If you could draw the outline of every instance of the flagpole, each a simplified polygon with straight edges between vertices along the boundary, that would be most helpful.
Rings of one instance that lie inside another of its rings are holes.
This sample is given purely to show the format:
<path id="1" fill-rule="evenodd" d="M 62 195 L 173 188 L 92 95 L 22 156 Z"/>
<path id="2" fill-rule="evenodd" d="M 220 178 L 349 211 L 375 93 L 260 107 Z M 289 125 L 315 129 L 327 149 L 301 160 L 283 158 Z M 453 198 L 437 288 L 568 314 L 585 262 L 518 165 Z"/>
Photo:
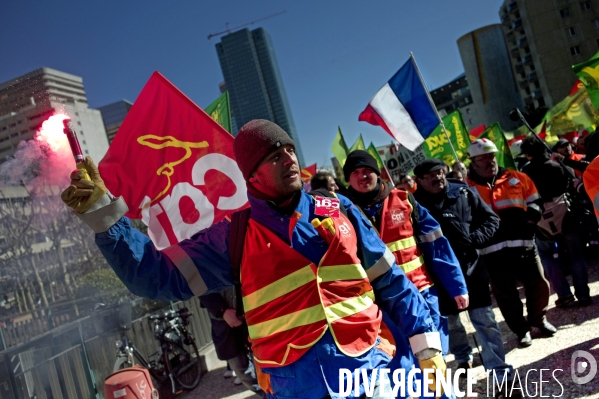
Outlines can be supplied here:
<path id="1" fill-rule="evenodd" d="M 389 181 L 392 189 L 393 188 L 395 187 L 395 181 L 394 183 L 393 178 L 386 165 L 384 161 L 383 162 L 383 167 L 386 173 L 389 178 Z"/>
<path id="2" fill-rule="evenodd" d="M 456 162 L 460 162 L 459 158 L 454 148 L 448 133 L 433 101 L 429 91 L 424 81 L 419 69 L 412 52 L 410 52 L 410 57 L 416 70 L 422 85 L 424 87 L 428 97 L 430 104 L 435 112 L 443 132 L 445 133 L 446 137 L 456 161 Z"/>

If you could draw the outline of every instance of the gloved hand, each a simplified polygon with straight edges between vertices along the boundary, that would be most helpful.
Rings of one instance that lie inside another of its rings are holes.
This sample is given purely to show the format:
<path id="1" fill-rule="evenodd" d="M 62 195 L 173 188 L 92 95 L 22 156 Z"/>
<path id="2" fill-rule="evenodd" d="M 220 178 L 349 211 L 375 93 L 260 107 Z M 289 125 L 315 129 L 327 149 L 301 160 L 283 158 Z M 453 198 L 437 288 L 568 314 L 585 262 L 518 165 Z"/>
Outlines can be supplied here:
<path id="1" fill-rule="evenodd" d="M 423 380 L 424 378 L 424 369 L 432 369 L 435 371 L 428 376 L 432 377 L 433 383 L 429 385 L 429 392 L 435 393 L 436 396 L 439 397 L 443 394 L 443 390 L 440 386 L 440 392 L 435 392 L 436 388 L 436 370 L 440 369 L 444 377 L 445 376 L 447 367 L 445 362 L 440 352 L 439 354 L 430 358 L 418 360 L 420 368 L 423 374 Z"/>
<path id="2" fill-rule="evenodd" d="M 61 198 L 65 204 L 78 213 L 82 214 L 89 210 L 91 206 L 104 196 L 108 191 L 101 177 L 97 167 L 94 163 L 91 157 L 87 156 L 84 162 L 85 168 L 92 181 L 82 179 L 83 171 L 78 169 L 71 174 L 71 185 L 61 194 Z"/>

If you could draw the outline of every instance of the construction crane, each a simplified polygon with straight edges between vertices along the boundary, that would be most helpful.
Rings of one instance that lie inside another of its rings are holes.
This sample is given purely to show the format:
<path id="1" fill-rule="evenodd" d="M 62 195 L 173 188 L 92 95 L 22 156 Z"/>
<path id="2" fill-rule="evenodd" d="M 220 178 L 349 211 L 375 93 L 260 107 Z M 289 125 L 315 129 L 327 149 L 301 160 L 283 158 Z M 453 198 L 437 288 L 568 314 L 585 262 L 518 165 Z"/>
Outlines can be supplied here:
<path id="1" fill-rule="evenodd" d="M 207 38 L 209 40 L 213 37 L 222 35 L 226 33 L 231 33 L 232 30 L 236 30 L 243 27 L 254 24 L 254 23 L 262 21 L 282 14 L 286 12 L 287 11 L 283 11 L 276 13 L 244 24 L 231 28 L 228 27 L 228 23 L 224 24 L 226 25 L 226 30 L 212 34 L 209 34 Z"/>

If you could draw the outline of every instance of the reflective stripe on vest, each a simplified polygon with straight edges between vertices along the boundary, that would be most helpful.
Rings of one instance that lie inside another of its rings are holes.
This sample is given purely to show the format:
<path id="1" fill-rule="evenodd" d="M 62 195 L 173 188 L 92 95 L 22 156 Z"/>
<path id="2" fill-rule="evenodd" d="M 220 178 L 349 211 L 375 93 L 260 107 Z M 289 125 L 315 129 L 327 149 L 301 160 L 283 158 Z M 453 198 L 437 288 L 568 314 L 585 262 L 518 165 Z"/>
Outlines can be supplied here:
<path id="1" fill-rule="evenodd" d="M 330 329 L 337 346 L 345 354 L 356 357 L 370 350 L 375 344 L 382 316 L 374 300 L 374 295 L 367 276 L 357 256 L 357 236 L 350 221 L 343 215 L 334 220 L 336 235 L 317 267 L 265 227 L 250 219 L 244 249 L 241 274 L 243 302 L 248 329 L 256 361 L 268 367 L 282 366 L 296 361 Z M 298 214 L 291 217 L 302 217 Z"/>
<path id="2" fill-rule="evenodd" d="M 393 252 L 404 250 L 408 248 L 413 247 L 417 245 L 415 238 L 412 236 L 410 237 L 386 244 L 389 249 Z"/>
<path id="3" fill-rule="evenodd" d="M 530 203 L 534 201 L 539 199 L 540 197 L 541 196 L 537 193 L 534 193 L 530 195 L 525 199 L 526 203 Z"/>
<path id="4" fill-rule="evenodd" d="M 495 202 L 495 206 L 497 209 L 501 209 L 506 208 L 511 206 L 515 206 L 526 207 L 526 203 L 524 200 L 517 198 L 514 198 L 510 199 L 500 200 Z"/>
<path id="5" fill-rule="evenodd" d="M 513 248 L 522 247 L 529 248 L 534 245 L 534 240 L 507 240 L 502 242 L 501 242 L 479 250 L 480 254 L 483 255 L 498 251 L 505 248 Z"/>
<path id="6" fill-rule="evenodd" d="M 381 226 L 380 230 L 381 238 L 385 243 L 396 259 L 396 263 L 406 274 L 412 283 L 421 291 L 433 285 L 433 282 L 427 270 L 415 237 L 411 220 L 411 216 L 413 209 L 407 197 L 407 192 L 400 190 L 392 190 L 389 196 L 385 199 L 381 214 Z M 424 242 L 432 242 L 443 234 L 440 229 L 418 237 Z"/>

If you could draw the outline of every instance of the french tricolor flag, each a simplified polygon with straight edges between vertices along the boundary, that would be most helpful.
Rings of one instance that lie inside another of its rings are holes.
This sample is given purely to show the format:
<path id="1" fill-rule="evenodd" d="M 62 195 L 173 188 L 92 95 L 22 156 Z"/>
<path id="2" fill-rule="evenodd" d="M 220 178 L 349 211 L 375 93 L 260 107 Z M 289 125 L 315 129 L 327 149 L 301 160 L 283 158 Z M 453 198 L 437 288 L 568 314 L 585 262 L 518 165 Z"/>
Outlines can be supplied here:
<path id="1" fill-rule="evenodd" d="M 385 129 L 391 136 L 408 149 L 412 151 L 418 148 L 440 123 L 436 111 L 433 106 L 427 90 L 423 85 L 413 58 L 412 56 L 390 80 L 377 92 L 363 112 L 359 115 L 359 120 L 367 122 L 373 125 L 378 125 Z"/>

